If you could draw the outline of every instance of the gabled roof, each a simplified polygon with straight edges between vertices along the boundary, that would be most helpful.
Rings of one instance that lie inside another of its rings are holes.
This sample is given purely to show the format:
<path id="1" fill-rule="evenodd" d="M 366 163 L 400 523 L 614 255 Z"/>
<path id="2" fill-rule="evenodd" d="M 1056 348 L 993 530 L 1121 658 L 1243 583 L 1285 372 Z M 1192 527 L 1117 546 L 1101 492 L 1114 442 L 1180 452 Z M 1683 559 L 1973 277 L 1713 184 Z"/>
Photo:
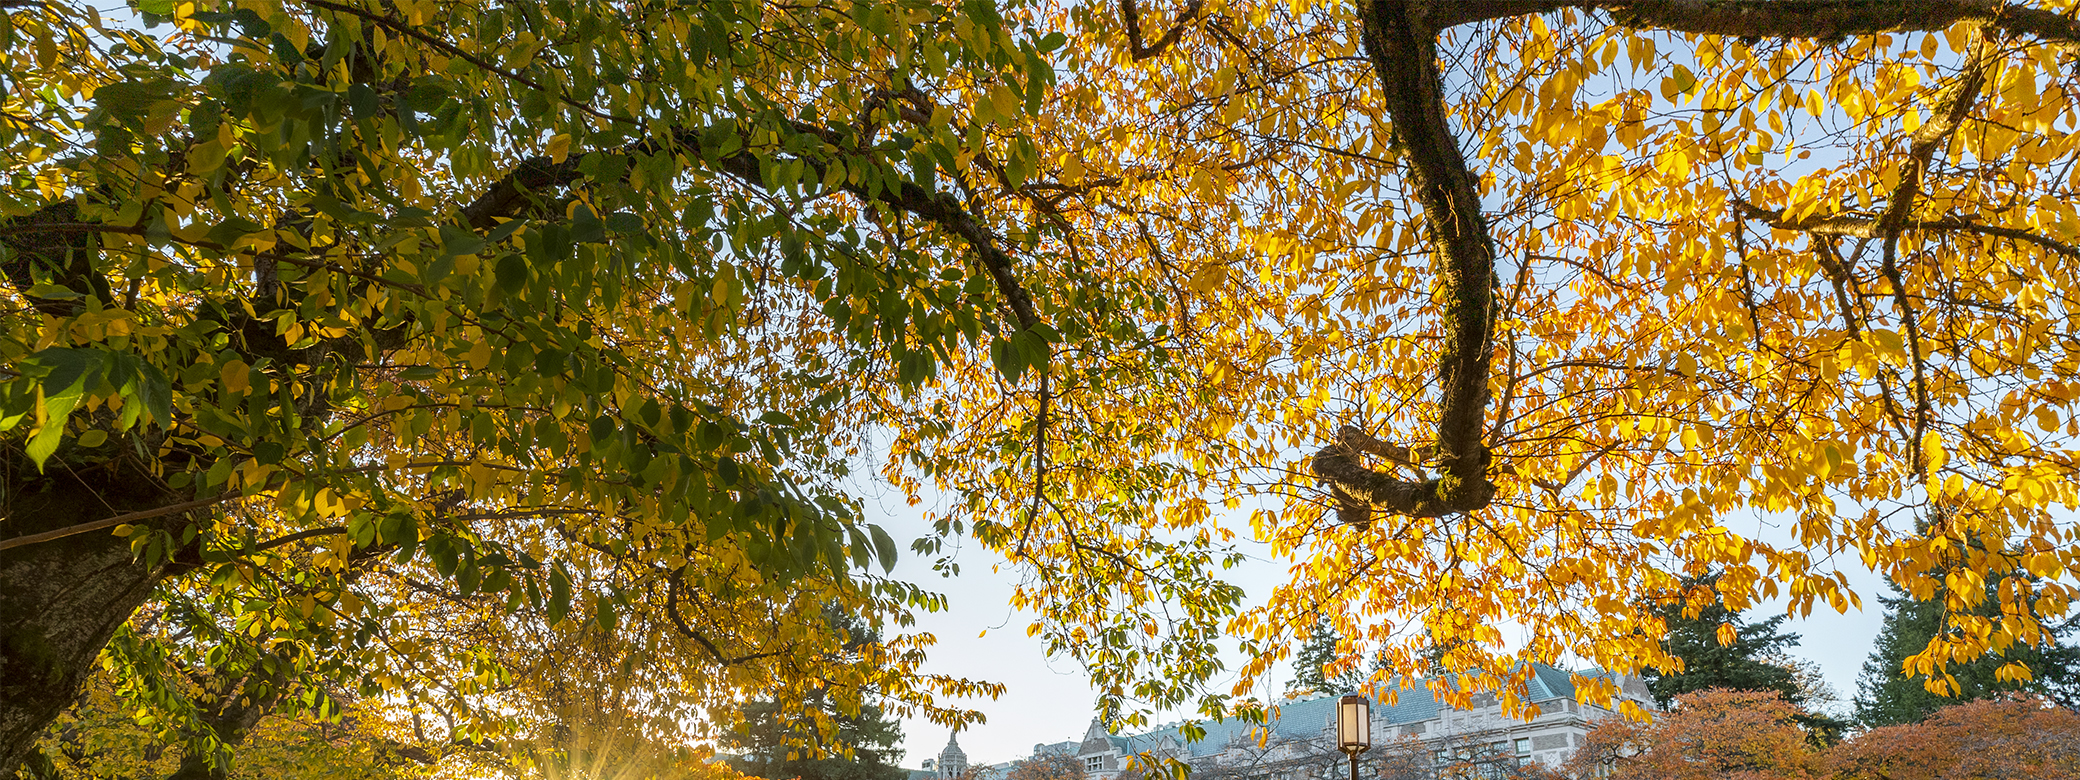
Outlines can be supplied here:
<path id="1" fill-rule="evenodd" d="M 1256 728 L 1269 728 L 1273 736 L 1304 739 L 1318 738 L 1331 729 L 1339 696 L 1332 695 L 1289 702 L 1278 707 L 1277 717 L 1264 727 L 1237 719 L 1220 722 L 1202 720 L 1196 724 L 1205 732 L 1201 740 L 1186 740 L 1181 723 L 1126 737 L 1107 735 L 1115 750 L 1125 754 L 1171 750 L 1180 757 L 1194 758 L 1224 751 L 1230 744 L 1257 738 Z M 1382 727 L 1437 719 L 1445 708 L 1424 683 L 1401 689 L 1393 704 L 1374 703 L 1372 711 L 1375 722 Z M 1546 664 L 1532 663 L 1532 673 L 1526 683 L 1526 702 L 1535 703 L 1575 697 L 1576 691 L 1569 672 Z M 1606 676 L 1610 673 L 1597 668 L 1580 673 L 1590 677 Z"/>
<path id="2" fill-rule="evenodd" d="M 1256 740 L 1259 736 L 1257 729 L 1268 728 L 1272 736 L 1288 738 L 1309 739 L 1320 737 L 1331 725 L 1338 697 L 1322 697 L 1286 703 L 1280 707 L 1277 718 L 1262 726 L 1237 719 L 1222 721 L 1201 721 L 1195 724 L 1205 732 L 1201 740 L 1189 741 L 1183 731 L 1183 724 L 1172 725 L 1142 734 L 1114 738 L 1122 743 L 1121 752 L 1130 754 L 1139 752 L 1173 750 L 1181 757 L 1197 757 L 1225 751 L 1232 744 Z"/>

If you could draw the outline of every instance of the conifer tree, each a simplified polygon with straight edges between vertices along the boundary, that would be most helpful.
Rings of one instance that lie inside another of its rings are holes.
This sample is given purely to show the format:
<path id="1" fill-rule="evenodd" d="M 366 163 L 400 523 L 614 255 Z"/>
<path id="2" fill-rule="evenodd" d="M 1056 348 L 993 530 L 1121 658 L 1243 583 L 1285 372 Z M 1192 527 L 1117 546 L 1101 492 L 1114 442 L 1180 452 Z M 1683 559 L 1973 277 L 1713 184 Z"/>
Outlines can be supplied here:
<path id="1" fill-rule="evenodd" d="M 1287 689 L 1294 692 L 1309 690 L 1324 694 L 1356 690 L 1364 685 L 1369 675 L 1352 668 L 1332 678 L 1323 669 L 1339 656 L 1338 645 L 1341 637 L 1331 621 L 1322 616 L 1311 630 L 1307 639 L 1297 651 L 1293 660 L 1294 676 Z"/>
<path id="2" fill-rule="evenodd" d="M 1942 591 L 1925 600 L 1917 599 L 1893 586 L 1894 595 L 1880 598 L 1887 614 L 1872 653 L 1862 668 L 1855 703 L 1857 721 L 1866 728 L 1918 723 L 1942 707 L 1990 698 L 2005 692 L 2037 692 L 2071 709 L 2080 703 L 2080 646 L 2062 643 L 2046 648 L 2020 644 L 2009 647 L 2008 652 L 1950 664 L 1947 670 L 1956 688 L 1949 696 L 1928 690 L 1928 676 L 1902 674 L 1906 659 L 1921 652 L 1932 638 L 1945 629 Z M 2001 680 L 1996 671 L 2009 662 L 2019 662 L 2030 668 L 2031 681 Z M 1993 591 L 1999 587 L 1999 579 L 1988 581 L 1989 599 L 1981 604 L 1981 612 L 1996 611 Z M 2070 620 L 2056 633 L 2062 638 L 2070 637 L 2080 625 Z"/>
<path id="3" fill-rule="evenodd" d="M 1660 707 L 1667 708 L 1682 694 L 1712 689 L 1775 692 L 1800 712 L 1793 718 L 1817 742 L 1830 744 L 1838 740 L 1850 723 L 1809 709 L 1816 704 L 1800 683 L 1789 649 L 1800 644 L 1800 635 L 1780 630 L 1788 615 L 1779 615 L 1752 624 L 1714 599 L 1693 616 L 1687 615 L 1682 601 L 1662 605 L 1656 611 L 1668 624 L 1667 651 L 1684 661 L 1683 672 L 1671 673 L 1650 669 L 1645 675 L 1648 686 Z M 1717 574 L 1689 579 L 1684 592 L 1716 586 Z M 1722 626 L 1730 628 L 1732 643 L 1722 643 Z"/>
<path id="4" fill-rule="evenodd" d="M 1656 702 L 1666 709 L 1680 694 L 1714 688 L 1733 690 L 1761 690 L 1777 692 L 1793 705 L 1804 706 L 1805 701 L 1792 668 L 1773 660 L 1788 656 L 1788 648 L 1798 645 L 1800 635 L 1779 630 L 1788 616 L 1780 615 L 1752 624 L 1714 600 L 1693 616 L 1686 615 L 1682 601 L 1663 605 L 1655 611 L 1668 624 L 1667 651 L 1685 662 L 1680 673 L 1649 670 L 1645 677 Z M 1715 586 L 1716 574 L 1692 579 L 1685 591 Z M 1720 643 L 1720 626 L 1730 624 L 1734 640 L 1729 644 Z"/>
<path id="5" fill-rule="evenodd" d="M 776 701 L 755 701 L 744 707 L 742 724 L 731 735 L 732 746 L 743 752 L 728 762 L 736 769 L 752 777 L 810 780 L 902 780 L 908 773 L 897 765 L 902 737 L 899 723 L 874 704 L 864 703 L 857 712 L 845 712 L 818 694 L 801 706 L 825 709 L 837 728 L 829 738 L 818 734 L 814 722 Z M 833 630 L 846 634 L 845 649 L 852 652 L 880 641 L 879 631 L 853 615 L 835 609 L 825 612 Z"/>

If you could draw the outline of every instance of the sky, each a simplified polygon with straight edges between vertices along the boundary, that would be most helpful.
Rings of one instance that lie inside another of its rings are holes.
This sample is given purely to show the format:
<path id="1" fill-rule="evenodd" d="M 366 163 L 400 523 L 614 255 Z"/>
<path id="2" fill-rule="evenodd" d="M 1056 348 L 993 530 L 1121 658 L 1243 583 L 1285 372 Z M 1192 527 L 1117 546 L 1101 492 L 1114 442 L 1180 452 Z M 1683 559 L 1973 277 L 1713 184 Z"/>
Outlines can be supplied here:
<path id="1" fill-rule="evenodd" d="M 1005 683 L 1007 691 L 1001 699 L 966 703 L 989 717 L 987 723 L 964 730 L 959 740 L 971 763 L 996 763 L 1028 755 L 1035 744 L 1081 737 L 1093 714 L 1095 695 L 1083 670 L 1072 659 L 1049 659 L 1042 640 L 1025 636 L 1025 628 L 1034 617 L 1011 610 L 1007 603 L 1018 576 L 993 552 L 969 539 L 955 557 L 962 571 L 956 580 L 940 579 L 927 562 L 905 557 L 895 575 L 948 595 L 948 612 L 920 615 L 918 628 L 939 638 L 925 670 Z M 1882 578 L 1855 560 L 1837 560 L 1852 590 L 1863 599 L 1863 608 L 1840 615 L 1821 605 L 1810 616 L 1792 616 L 1782 628 L 1803 638 L 1793 654 L 1816 664 L 1838 697 L 1836 705 L 1821 708 L 1839 716 L 1851 712 L 1857 677 L 1879 630 L 1884 612 L 1877 598 L 1888 593 Z M 868 514 L 901 542 L 930 533 L 919 508 L 908 507 L 900 495 L 888 490 L 885 496 L 868 498 Z M 914 767 L 937 754 L 947 741 L 947 728 L 921 720 L 904 721 L 904 766 Z M 1254 599 L 1259 599 L 1284 575 L 1286 564 L 1261 559 L 1226 573 Z M 1833 163 L 1826 156 L 1809 160 L 1771 160 L 1780 172 L 1797 173 Z M 1788 530 L 1761 522 L 1751 537 L 1779 544 L 1790 543 Z M 1783 613 L 1785 599 L 1765 603 L 1745 615 L 1751 622 Z M 1609 94 L 1615 87 L 1592 80 L 1583 94 Z M 1667 54 L 1678 61 L 1690 56 L 1683 46 L 1667 45 Z M 1838 126 L 1844 119 L 1832 109 L 1824 122 Z M 1287 669 L 1271 684 L 1281 690 Z M 1658 108 L 1673 110 L 1680 108 L 1658 100 Z M 1731 528 L 1742 525 L 1729 518 L 1720 519 Z M 1246 529 L 1247 522 L 1233 522 L 1228 527 Z M 1803 126 L 1808 120 L 1792 117 Z"/>
<path id="2" fill-rule="evenodd" d="M 932 504 L 910 507 L 898 492 L 887 487 L 863 495 L 868 519 L 883 526 L 905 550 L 893 575 L 948 596 L 946 612 L 920 614 L 914 630 L 932 633 L 938 640 L 923 671 L 1003 683 L 1008 689 L 1000 699 L 956 702 L 985 714 L 987 722 L 963 730 L 958 739 L 971 764 L 998 763 L 1030 755 L 1035 744 L 1080 739 L 1094 714 L 1095 693 L 1084 670 L 1072 659 L 1047 657 L 1043 640 L 1025 635 L 1033 615 L 1011 609 L 1008 603 L 1019 576 L 999 555 L 971 539 L 959 539 L 952 554 L 961 571 L 956 578 L 943 578 L 931 569 L 931 561 L 908 551 L 908 540 L 932 533 L 922 516 Z M 1883 617 L 1877 596 L 1886 592 L 1881 577 L 1860 569 L 1846 572 L 1855 591 L 1864 598 L 1865 609 L 1842 615 L 1820 607 L 1808 618 L 1792 617 L 1783 628 L 1804 638 L 1795 655 L 1816 662 L 1840 698 L 1838 713 L 1847 713 L 1859 670 L 1869 653 Z M 948 728 L 916 718 L 903 720 L 903 766 L 915 769 L 946 746 Z M 1259 557 L 1228 573 L 1255 600 L 1285 573 L 1285 565 Z M 1766 619 L 1784 609 L 1780 600 L 1747 613 L 1750 620 Z M 1273 684 L 1281 689 L 1289 670 L 1283 670 Z"/>

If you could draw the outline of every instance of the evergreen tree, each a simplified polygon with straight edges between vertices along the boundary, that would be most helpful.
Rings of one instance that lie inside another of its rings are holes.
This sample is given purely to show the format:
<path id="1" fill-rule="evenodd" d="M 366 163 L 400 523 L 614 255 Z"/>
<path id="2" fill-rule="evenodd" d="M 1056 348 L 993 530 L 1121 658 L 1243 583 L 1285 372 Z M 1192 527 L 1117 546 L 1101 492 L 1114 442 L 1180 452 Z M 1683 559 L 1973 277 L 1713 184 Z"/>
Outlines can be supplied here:
<path id="1" fill-rule="evenodd" d="M 835 707 L 820 690 L 805 707 L 821 711 L 838 726 L 833 739 L 821 739 L 811 719 L 793 714 L 774 701 L 755 701 L 744 706 L 741 726 L 727 739 L 740 754 L 727 760 L 734 768 L 750 776 L 786 780 L 904 780 L 908 772 L 898 766 L 902 736 L 899 723 L 873 704 L 864 704 L 857 714 L 848 714 Z M 851 652 L 880 641 L 879 632 L 852 615 L 832 608 L 826 615 L 832 630 L 846 632 L 845 650 Z"/>
<path id="2" fill-rule="evenodd" d="M 1686 616 L 1682 601 L 1663 605 L 1655 611 L 1669 625 L 1664 647 L 1673 655 L 1685 661 L 1681 674 L 1649 670 L 1645 676 L 1649 688 L 1657 703 L 1666 708 L 1682 693 L 1717 688 L 1732 690 L 1777 692 L 1793 705 L 1802 707 L 1807 703 L 1791 666 L 1774 660 L 1788 657 L 1788 648 L 1799 644 L 1799 635 L 1779 630 L 1787 614 L 1750 624 L 1715 599 L 1694 617 Z M 1686 580 L 1685 592 L 1715 586 L 1717 574 Z M 1720 644 L 1718 631 L 1723 624 L 1732 624 L 1734 636 L 1732 644 Z"/>
<path id="3" fill-rule="evenodd" d="M 1297 651 L 1294 660 L 1294 677 L 1288 685 L 1288 691 L 1311 690 L 1321 694 L 1337 693 L 1355 690 L 1363 685 L 1368 676 L 1354 669 L 1332 678 L 1327 676 L 1323 667 L 1337 658 L 1340 635 L 1330 620 L 1326 616 L 1319 618 L 1307 639 Z"/>
<path id="4" fill-rule="evenodd" d="M 1737 691 L 1764 691 L 1776 693 L 1800 713 L 1792 717 L 1817 745 L 1837 742 L 1850 723 L 1809 709 L 1813 703 L 1788 649 L 1799 644 L 1800 635 L 1782 631 L 1780 627 L 1789 615 L 1780 615 L 1752 624 L 1714 599 L 1694 617 L 1687 616 L 1682 600 L 1662 605 L 1655 612 L 1667 622 L 1668 634 L 1664 642 L 1669 652 L 1685 662 L 1682 673 L 1668 673 L 1649 669 L 1645 676 L 1649 690 L 1661 707 L 1668 708 L 1679 695 L 1716 688 Z M 1684 593 L 1715 587 L 1717 574 L 1686 579 Z M 1730 624 L 1734 640 L 1729 644 L 1720 643 L 1720 626 Z"/>
<path id="5" fill-rule="evenodd" d="M 1926 675 L 1902 675 L 1904 660 L 1921 652 L 1945 625 L 1945 610 L 1941 590 L 1929 600 L 1915 599 L 1894 586 L 1894 596 L 1880 597 L 1887 614 L 1871 655 L 1862 668 L 1855 705 L 1857 721 L 1866 728 L 1919 723 L 1939 708 L 2017 691 L 2038 693 L 2068 708 L 2080 707 L 2080 647 L 2062 642 L 2047 648 L 2024 645 L 2011 646 L 2005 655 L 1991 655 L 1949 664 L 1946 670 L 1959 686 L 1955 696 L 1942 696 L 1928 690 Z M 1995 672 L 2011 660 L 2027 664 L 2035 678 L 2025 682 L 2002 681 Z M 1988 598 L 1978 610 L 1988 617 L 1999 614 L 1994 592 L 1999 586 L 1999 577 L 1988 580 Z M 2056 633 L 2061 639 L 2072 635 L 2080 622 L 2069 621 Z"/>

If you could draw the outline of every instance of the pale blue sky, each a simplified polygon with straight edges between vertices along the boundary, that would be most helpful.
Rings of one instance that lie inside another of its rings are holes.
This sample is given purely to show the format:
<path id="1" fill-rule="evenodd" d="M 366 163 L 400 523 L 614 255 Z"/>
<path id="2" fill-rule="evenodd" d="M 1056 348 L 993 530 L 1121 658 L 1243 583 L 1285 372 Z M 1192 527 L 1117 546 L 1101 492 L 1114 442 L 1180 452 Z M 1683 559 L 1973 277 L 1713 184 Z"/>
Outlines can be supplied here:
<path id="1" fill-rule="evenodd" d="M 958 578 L 940 578 L 927 560 L 908 551 L 907 541 L 930 532 L 921 515 L 931 506 L 909 507 L 895 490 L 884 488 L 864 499 L 869 520 L 882 524 L 906 549 L 894 575 L 947 595 L 949 611 L 919 616 L 918 630 L 930 632 L 939 639 L 925 667 L 927 671 L 999 682 L 1008 686 L 1003 698 L 966 703 L 989 717 L 987 723 L 964 730 L 959 741 L 972 763 L 996 763 L 1028 755 L 1035 744 L 1080 738 L 1093 714 L 1094 693 L 1084 670 L 1072 659 L 1048 659 L 1043 640 L 1025 635 L 1033 616 L 1011 609 L 1008 602 L 1018 577 L 996 553 L 967 538 L 952 553 L 961 568 Z M 1861 568 L 1848 572 L 1851 584 L 1864 599 L 1866 610 L 1843 615 L 1817 611 L 1808 618 L 1787 620 L 1786 629 L 1804 636 L 1796 655 L 1815 661 L 1841 697 L 1840 709 L 1846 712 L 1860 667 L 1869 652 L 1883 615 L 1876 597 L 1885 592 L 1881 578 Z M 921 719 L 904 720 L 904 766 L 915 768 L 925 759 L 936 756 L 947 740 L 948 729 Z M 1227 572 L 1254 597 L 1263 594 L 1283 573 L 1286 566 L 1266 561 Z M 1750 613 L 1751 618 L 1766 618 L 1782 606 L 1778 604 Z M 1281 688 L 1290 672 L 1283 669 L 1273 683 Z"/>

